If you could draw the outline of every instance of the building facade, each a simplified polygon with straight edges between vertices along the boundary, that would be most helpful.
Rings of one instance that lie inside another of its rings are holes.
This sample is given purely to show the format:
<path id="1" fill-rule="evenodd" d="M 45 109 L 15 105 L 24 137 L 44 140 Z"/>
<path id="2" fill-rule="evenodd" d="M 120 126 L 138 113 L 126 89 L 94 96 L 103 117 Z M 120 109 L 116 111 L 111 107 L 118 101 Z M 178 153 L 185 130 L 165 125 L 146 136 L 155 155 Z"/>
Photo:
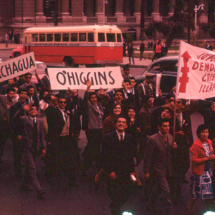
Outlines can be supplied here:
<path id="1" fill-rule="evenodd" d="M 145 23 L 145 26 L 152 21 L 163 21 L 168 20 L 169 17 L 173 15 L 174 11 L 175 0 L 6 0 L 0 0 L 1 5 L 0 10 L 0 22 L 1 28 L 0 33 L 0 37 L 3 38 L 4 33 L 12 29 L 15 31 L 19 31 L 21 35 L 24 29 L 28 27 L 39 26 L 51 26 L 56 25 L 60 26 L 75 25 L 108 24 L 113 24 L 118 26 L 121 30 L 125 32 L 132 29 L 136 31 L 137 39 L 140 39 L 140 31 L 141 21 Z M 204 11 L 198 17 L 198 22 L 208 22 L 208 1 L 200 0 L 200 2 L 205 4 Z"/>

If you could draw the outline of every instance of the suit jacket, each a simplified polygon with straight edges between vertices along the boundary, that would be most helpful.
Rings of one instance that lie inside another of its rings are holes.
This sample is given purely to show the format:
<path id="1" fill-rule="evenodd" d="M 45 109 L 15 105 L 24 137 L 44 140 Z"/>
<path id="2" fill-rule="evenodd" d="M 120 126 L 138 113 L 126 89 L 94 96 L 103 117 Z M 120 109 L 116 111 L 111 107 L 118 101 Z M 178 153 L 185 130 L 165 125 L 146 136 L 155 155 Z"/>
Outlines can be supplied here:
<path id="1" fill-rule="evenodd" d="M 21 125 L 19 126 L 22 126 L 22 133 L 19 135 L 22 135 L 22 141 L 21 139 L 22 148 L 25 149 L 31 149 L 33 146 L 33 135 L 34 127 L 32 119 L 31 120 L 30 116 L 22 116 L 20 119 Z M 44 127 L 42 119 L 41 119 L 37 117 L 36 119 L 37 121 L 37 150 L 44 149 L 46 148 L 46 143 L 45 138 Z"/>
<path id="2" fill-rule="evenodd" d="M 48 79 L 47 75 L 44 75 L 41 80 L 43 85 L 43 89 L 46 89 L 51 90 L 51 86 L 49 78 Z"/>
<path id="3" fill-rule="evenodd" d="M 103 142 L 102 152 L 104 161 L 103 166 L 104 169 L 106 173 L 111 174 L 109 173 L 115 172 L 117 176 L 123 176 L 126 178 L 128 178 L 131 172 L 134 172 L 134 163 L 133 159 L 135 156 L 136 150 L 136 146 L 134 142 L 133 137 L 129 134 L 125 133 L 125 135 L 123 143 L 120 142 L 117 134 L 115 130 L 114 132 L 104 135 Z"/>
<path id="4" fill-rule="evenodd" d="M 9 84 L 6 84 L 2 86 L 0 92 L 1 95 L 5 95 L 6 93 L 6 91 L 9 86 Z"/>
<path id="5" fill-rule="evenodd" d="M 187 146 L 191 146 L 193 142 L 191 126 L 191 123 L 189 118 L 186 114 L 182 112 L 182 126 L 181 128 L 180 123 L 176 115 L 176 125 L 175 130 L 176 132 L 179 131 L 184 131 L 185 134 L 184 137 L 179 136 L 176 134 L 176 142 L 178 145 L 182 144 L 186 144 Z"/>
<path id="6" fill-rule="evenodd" d="M 20 117 L 26 115 L 27 115 L 27 111 L 24 110 L 23 107 L 22 103 L 19 100 L 18 102 L 12 105 L 10 109 L 10 114 L 9 118 L 10 122 L 10 126 L 12 130 L 14 135 L 17 135 L 21 133 L 22 129 L 22 127 L 16 125 L 20 124 Z M 28 104 L 28 102 L 27 100 L 25 104 Z"/>
<path id="7" fill-rule="evenodd" d="M 149 173 L 149 172 L 154 174 L 158 177 L 166 177 L 167 174 L 172 175 L 172 135 L 168 134 L 167 135 L 167 146 L 165 146 L 165 142 L 160 133 L 156 133 L 149 138 L 145 152 L 144 163 L 144 173 Z"/>
<path id="8" fill-rule="evenodd" d="M 143 136 L 150 135 L 151 129 L 151 112 L 144 106 L 143 106 L 140 111 L 139 114 L 139 121 L 141 132 Z"/>
<path id="9" fill-rule="evenodd" d="M 0 95 L 0 120 L 5 114 L 8 118 L 9 120 L 9 109 L 7 109 L 7 96 L 3 95 Z"/>
<path id="10" fill-rule="evenodd" d="M 50 139 L 51 142 L 55 141 L 59 138 L 65 124 L 65 122 L 62 114 L 58 107 L 51 107 L 49 106 L 45 111 L 45 113 L 47 118 L 48 128 L 48 135 Z"/>

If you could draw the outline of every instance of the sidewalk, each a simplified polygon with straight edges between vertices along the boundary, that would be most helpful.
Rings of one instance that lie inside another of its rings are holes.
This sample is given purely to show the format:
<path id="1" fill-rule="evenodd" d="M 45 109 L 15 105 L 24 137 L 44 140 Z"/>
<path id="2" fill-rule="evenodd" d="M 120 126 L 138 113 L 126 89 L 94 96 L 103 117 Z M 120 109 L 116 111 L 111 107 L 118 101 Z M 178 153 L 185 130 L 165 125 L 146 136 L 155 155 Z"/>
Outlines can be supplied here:
<path id="1" fill-rule="evenodd" d="M 10 51 L 8 50 L 12 51 L 12 49 L 17 48 L 17 47 L 22 45 L 23 44 L 19 44 L 11 43 L 13 44 L 8 44 L 8 47 L 6 47 L 5 43 L 0 43 L 0 50 L 3 51 Z"/>
<path id="2" fill-rule="evenodd" d="M 140 60 L 139 58 L 134 58 L 134 63 L 136 64 L 133 64 L 133 61 L 130 65 L 130 67 L 133 68 L 146 68 L 152 61 L 149 59 L 144 59 Z M 123 63 L 119 64 L 121 65 L 124 65 L 129 64 L 129 57 L 123 57 Z"/>

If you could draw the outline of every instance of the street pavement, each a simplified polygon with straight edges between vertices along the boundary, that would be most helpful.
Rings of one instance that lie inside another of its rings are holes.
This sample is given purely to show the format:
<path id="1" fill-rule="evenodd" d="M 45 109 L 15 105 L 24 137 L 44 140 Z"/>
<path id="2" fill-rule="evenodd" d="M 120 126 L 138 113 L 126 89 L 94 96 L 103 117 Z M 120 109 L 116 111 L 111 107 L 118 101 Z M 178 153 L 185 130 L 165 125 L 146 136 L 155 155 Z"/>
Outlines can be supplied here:
<path id="1" fill-rule="evenodd" d="M 37 158 L 37 167 L 38 177 L 43 189 L 46 191 L 45 199 L 38 200 L 36 196 L 36 192 L 24 193 L 20 191 L 22 179 L 15 179 L 14 177 L 12 144 L 9 138 L 7 142 L 3 159 L 3 168 L 0 174 L 0 215 L 111 215 L 109 207 L 110 200 L 107 194 L 105 182 L 103 179 L 100 184 L 100 188 L 96 190 L 93 183 L 94 177 L 97 172 L 95 166 L 92 166 L 90 170 L 87 172 L 87 176 L 82 176 L 77 169 L 77 181 L 80 187 L 68 188 L 67 183 L 67 179 L 63 176 L 58 176 L 54 179 L 54 183 L 52 184 L 47 183 L 45 179 L 45 166 L 41 158 Z M 144 190 L 137 187 L 135 187 L 133 193 L 130 198 L 125 204 L 122 209 L 124 211 L 128 211 L 133 213 L 133 215 L 144 215 L 142 214 L 154 215 L 151 213 L 146 213 L 146 205 L 144 199 Z M 183 184 L 182 187 L 181 200 L 174 205 L 176 215 L 185 215 L 185 209 L 189 199 L 190 199 L 189 190 L 189 184 Z M 140 60 L 135 57 L 135 65 L 139 65 L 140 69 L 131 66 L 131 74 L 135 76 L 140 72 L 141 68 L 148 65 L 151 61 L 147 59 Z M 194 206 L 194 215 L 202 215 L 206 205 L 200 201 Z M 11 51 L 11 47 L 15 48 L 13 44 L 9 45 L 9 49 L 3 49 L 4 47 L 0 43 L 0 57 L 3 56 L 7 60 Z M 85 133 L 82 131 L 80 136 L 79 147 L 83 150 L 87 143 Z M 138 171 L 141 182 L 144 184 L 143 173 L 143 162 L 138 167 Z M 126 56 L 123 60 L 123 64 L 128 64 L 128 59 Z M 191 173 L 190 169 L 187 174 L 187 179 L 189 180 Z"/>

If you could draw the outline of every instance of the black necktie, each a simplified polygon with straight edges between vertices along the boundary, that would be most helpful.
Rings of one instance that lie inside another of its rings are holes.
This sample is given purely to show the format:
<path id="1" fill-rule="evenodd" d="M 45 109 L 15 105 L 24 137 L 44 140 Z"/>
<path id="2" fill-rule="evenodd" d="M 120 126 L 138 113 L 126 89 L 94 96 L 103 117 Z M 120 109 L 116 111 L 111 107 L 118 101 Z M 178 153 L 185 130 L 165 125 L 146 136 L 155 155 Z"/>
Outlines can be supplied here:
<path id="1" fill-rule="evenodd" d="M 122 144 L 123 140 L 123 134 L 120 134 L 120 141 Z"/>

